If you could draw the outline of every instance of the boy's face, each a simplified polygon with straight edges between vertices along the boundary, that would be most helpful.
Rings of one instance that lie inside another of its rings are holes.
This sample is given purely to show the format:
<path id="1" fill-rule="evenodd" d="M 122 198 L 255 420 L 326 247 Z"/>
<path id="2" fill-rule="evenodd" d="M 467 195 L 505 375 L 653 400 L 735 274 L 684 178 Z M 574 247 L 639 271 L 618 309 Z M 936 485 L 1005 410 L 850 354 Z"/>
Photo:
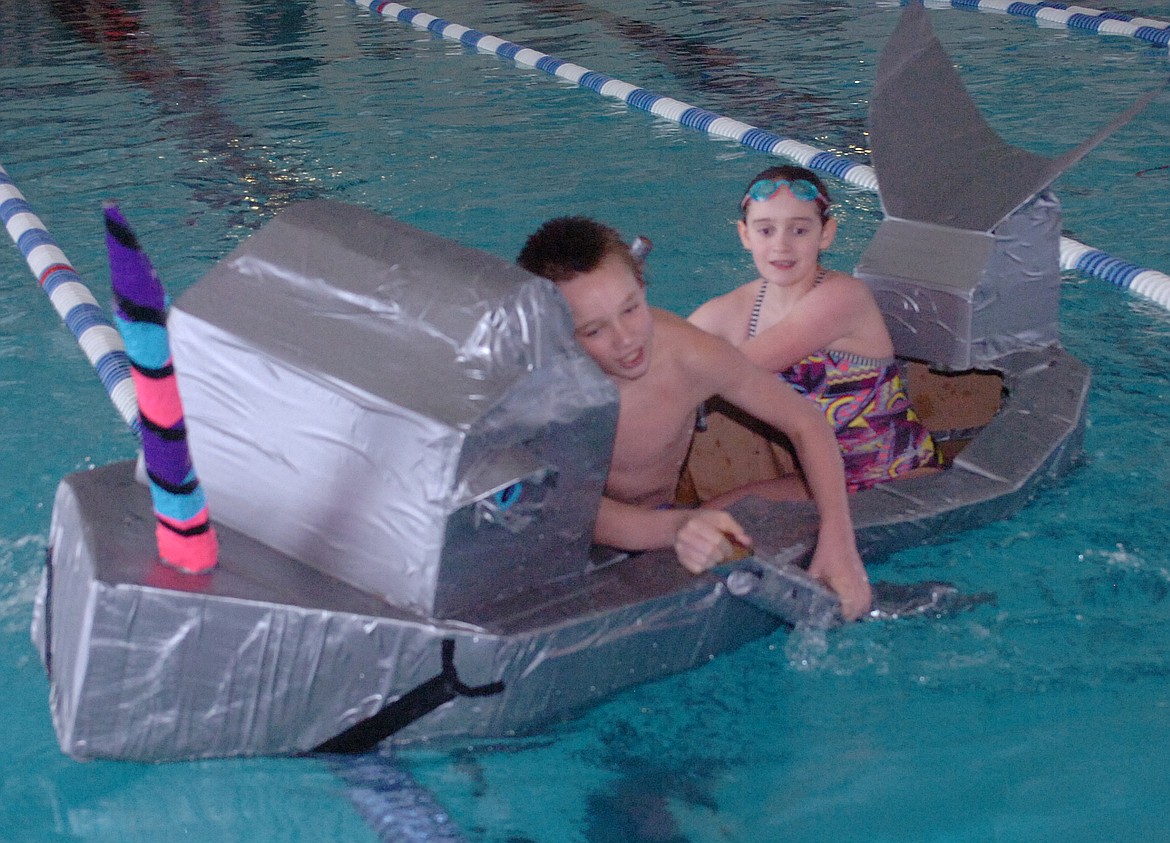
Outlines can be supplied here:
<path id="1" fill-rule="evenodd" d="M 641 377 L 649 370 L 652 335 L 652 316 L 646 300 L 645 290 L 626 263 L 618 258 L 608 254 L 594 270 L 557 285 L 569 304 L 573 315 L 576 339 L 605 373 L 618 380 L 634 380 Z"/>

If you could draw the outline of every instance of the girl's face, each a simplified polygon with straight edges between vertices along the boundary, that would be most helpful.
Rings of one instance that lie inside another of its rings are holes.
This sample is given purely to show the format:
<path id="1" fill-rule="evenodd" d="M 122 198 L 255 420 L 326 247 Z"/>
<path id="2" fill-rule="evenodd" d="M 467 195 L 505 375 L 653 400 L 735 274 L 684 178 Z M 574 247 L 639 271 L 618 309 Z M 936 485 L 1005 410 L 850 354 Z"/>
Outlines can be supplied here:
<path id="1" fill-rule="evenodd" d="M 749 200 L 746 210 L 746 218 L 736 224 L 742 244 L 752 255 L 757 270 L 763 278 L 772 283 L 787 285 L 815 278 L 820 252 L 829 247 L 835 237 L 836 221 L 832 217 L 822 223 L 820 209 L 815 201 L 797 199 L 787 188 L 783 188 L 764 201 Z"/>

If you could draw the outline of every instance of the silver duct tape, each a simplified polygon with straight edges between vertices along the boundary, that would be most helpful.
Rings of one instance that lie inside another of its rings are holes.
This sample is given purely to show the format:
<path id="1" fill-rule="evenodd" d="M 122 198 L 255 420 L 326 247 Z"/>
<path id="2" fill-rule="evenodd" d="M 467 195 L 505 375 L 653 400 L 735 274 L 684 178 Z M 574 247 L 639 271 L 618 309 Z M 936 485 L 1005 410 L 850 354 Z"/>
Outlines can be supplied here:
<path id="1" fill-rule="evenodd" d="M 149 492 L 134 480 L 134 465 L 128 462 L 66 477 L 54 508 L 48 583 L 33 629 L 51 672 L 53 718 L 63 750 L 75 756 L 153 760 L 305 752 L 401 699 L 440 673 L 443 641 L 453 641 L 453 668 L 468 687 L 502 683 L 501 692 L 482 697 L 457 696 L 396 730 L 389 739 L 398 743 L 521 734 L 560 721 L 628 686 L 688 669 L 722 652 L 801 620 L 799 604 L 790 617 L 734 597 L 716 574 L 691 577 L 667 550 L 630 557 L 471 606 L 456 620 L 439 620 L 403 611 L 229 528 L 221 528 L 221 563 L 211 576 L 185 577 L 156 563 Z M 964 453 L 968 466 L 877 487 L 850 498 L 862 555 L 868 560 L 1009 516 L 1020 509 L 1050 479 L 1068 470 L 1080 449 L 1088 371 L 1060 349 L 1015 354 L 1004 361 L 1008 421 L 993 420 Z M 817 534 L 812 504 L 777 504 L 750 497 L 732 508 L 770 564 L 798 568 L 806 565 Z M 1026 477 L 1008 471 L 1018 464 L 1030 466 Z"/>
<path id="2" fill-rule="evenodd" d="M 148 491 L 134 481 L 132 463 L 120 463 L 68 477 L 62 482 L 55 507 L 48 610 L 37 622 L 50 670 L 53 719 L 63 751 L 76 757 L 153 761 L 248 755 L 298 754 L 308 751 L 419 687 L 440 672 L 442 641 L 454 640 L 454 663 L 460 680 L 472 686 L 502 681 L 503 692 L 488 697 L 457 697 L 394 734 L 398 743 L 475 736 L 501 736 L 529 731 L 567 717 L 629 685 L 684 670 L 775 629 L 779 621 L 728 595 L 717 577 L 690 577 L 668 553 L 646 555 L 582 579 L 506 599 L 474 621 L 445 622 L 409 615 L 227 528 L 220 529 L 221 562 L 212 576 L 186 577 L 158 564 L 153 547 L 153 518 Z"/>
<path id="3" fill-rule="evenodd" d="M 927 362 L 942 370 L 961 371 L 984 367 L 1017 350 L 1047 347 L 1058 343 L 1060 208 L 1053 194 L 1044 192 L 1007 217 L 993 232 L 967 231 L 926 223 L 888 218 L 883 222 L 855 268 L 856 274 L 869 284 L 882 311 L 899 356 Z"/>
<path id="4" fill-rule="evenodd" d="M 553 285 L 489 254 L 463 247 L 365 210 L 335 202 L 313 201 L 290 207 L 228 256 L 178 300 L 168 321 L 193 458 L 215 520 L 405 610 L 436 617 L 454 616 L 478 603 L 583 570 L 616 426 L 617 391 L 575 342 L 568 308 Z"/>

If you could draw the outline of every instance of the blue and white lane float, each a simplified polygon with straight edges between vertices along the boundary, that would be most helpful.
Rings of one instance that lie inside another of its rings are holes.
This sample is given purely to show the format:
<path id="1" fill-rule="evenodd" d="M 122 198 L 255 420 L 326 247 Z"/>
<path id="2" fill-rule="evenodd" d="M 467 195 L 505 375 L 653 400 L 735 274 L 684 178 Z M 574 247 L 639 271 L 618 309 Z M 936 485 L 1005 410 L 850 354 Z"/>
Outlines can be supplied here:
<path id="1" fill-rule="evenodd" d="M 128 358 L 122 338 L 63 252 L 4 168 L 0 165 L 0 216 L 10 236 L 21 252 L 34 276 L 73 335 L 95 370 L 120 415 L 135 432 L 139 431 L 139 411 Z"/>
<path id="2" fill-rule="evenodd" d="M 681 125 L 735 141 L 758 151 L 787 158 L 805 167 L 831 175 L 848 183 L 872 191 L 879 191 L 876 174 L 872 167 L 654 92 L 463 25 L 451 22 L 414 8 L 382 0 L 352 0 L 380 17 L 391 18 L 445 38 L 544 72 Z M 1170 276 L 1123 261 L 1072 239 L 1062 237 L 1060 243 L 1060 267 L 1128 289 L 1170 309 Z M 984 3 L 1008 7 L 1023 6 L 1060 11 L 1048 5 L 1005 2 L 1001 0 L 983 0 Z M 956 6 L 977 4 L 953 0 Z"/>
<path id="3" fill-rule="evenodd" d="M 1115 35 L 1131 37 L 1161 47 L 1170 46 L 1170 23 L 1158 20 L 1080 6 L 1046 2 L 1037 3 L 1017 2 L 1010 0 L 924 0 L 925 7 L 934 9 L 949 8 L 983 11 L 1033 19 L 1043 26 L 1054 26 L 1106 35 Z"/>
<path id="4" fill-rule="evenodd" d="M 129 360 L 122 337 L 4 168 L 0 165 L 0 218 L 37 280 L 93 365 L 117 410 L 136 434 L 141 434 L 138 403 Z M 408 772 L 381 755 L 349 758 L 333 762 L 334 770 L 350 784 L 348 796 L 382 843 L 413 841 L 432 843 L 465 843 L 464 837 L 430 791 L 418 784 Z"/>
<path id="5" fill-rule="evenodd" d="M 383 17 L 392 18 L 446 38 L 544 72 L 681 125 L 733 140 L 759 151 L 789 158 L 806 167 L 828 173 L 849 183 L 872 190 L 877 190 L 877 179 L 872 167 L 683 102 L 645 89 L 515 43 L 437 17 L 419 10 L 383 0 L 353 0 L 358 4 Z"/>

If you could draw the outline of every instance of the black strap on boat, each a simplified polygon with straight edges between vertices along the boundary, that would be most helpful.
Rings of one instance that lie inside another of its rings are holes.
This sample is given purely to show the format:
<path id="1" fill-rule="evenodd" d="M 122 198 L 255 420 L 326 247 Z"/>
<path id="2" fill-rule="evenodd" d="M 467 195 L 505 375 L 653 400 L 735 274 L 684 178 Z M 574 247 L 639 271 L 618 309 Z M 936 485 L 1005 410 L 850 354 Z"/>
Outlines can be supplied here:
<path id="1" fill-rule="evenodd" d="M 440 673 L 385 706 L 377 712 L 316 747 L 313 752 L 337 754 L 360 754 L 371 750 L 381 741 L 458 696 L 473 697 L 498 694 L 504 690 L 504 683 L 499 681 L 474 687 L 464 684 L 457 676 L 453 660 L 455 640 L 448 637 L 442 641 L 442 667 Z"/>
<path id="2" fill-rule="evenodd" d="M 44 622 L 44 663 L 49 682 L 53 681 L 52 625 L 53 579 L 53 559 L 52 546 L 48 545 L 45 552 L 45 581 L 43 614 Z"/>

